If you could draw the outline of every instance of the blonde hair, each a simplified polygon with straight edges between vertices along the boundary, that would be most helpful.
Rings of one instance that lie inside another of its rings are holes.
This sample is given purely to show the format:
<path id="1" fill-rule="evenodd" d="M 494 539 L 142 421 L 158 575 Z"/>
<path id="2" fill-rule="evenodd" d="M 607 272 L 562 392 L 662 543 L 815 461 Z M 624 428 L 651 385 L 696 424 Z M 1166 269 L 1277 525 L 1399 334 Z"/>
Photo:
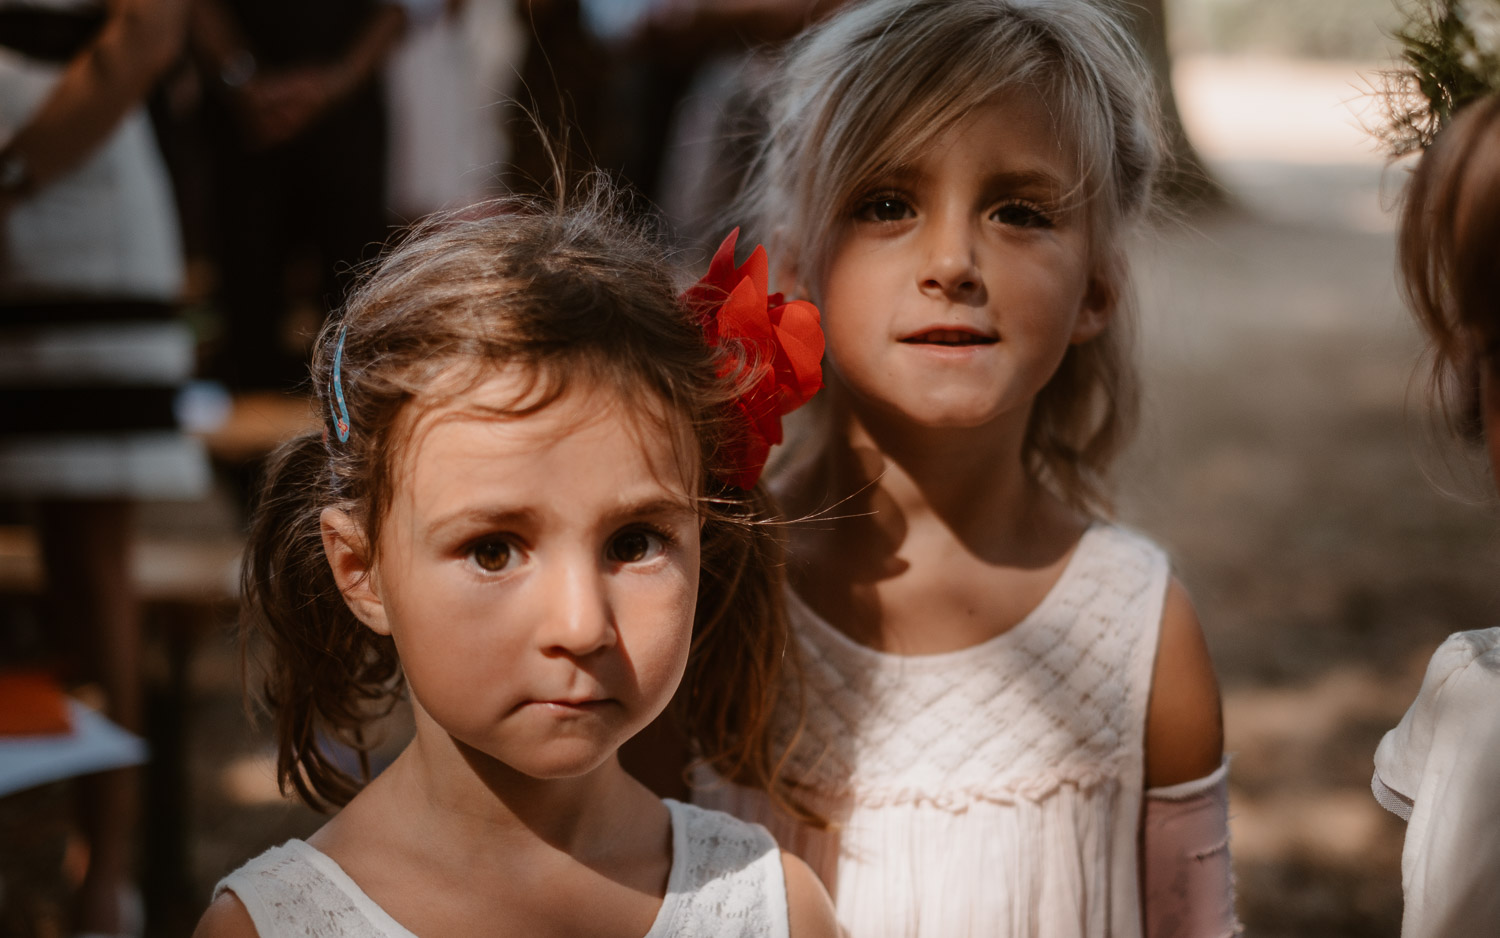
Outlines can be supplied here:
<path id="1" fill-rule="evenodd" d="M 1149 70 L 1122 24 L 1099 3 L 1082 0 L 868 0 L 830 18 L 790 46 L 762 93 L 767 127 L 740 197 L 738 214 L 777 257 L 794 258 L 796 280 L 816 303 L 844 220 L 864 185 L 905 163 L 947 129 L 996 96 L 1021 87 L 1035 90 L 1069 136 L 1088 222 L 1094 269 L 1117 293 L 1116 316 L 1100 337 L 1071 348 L 1037 399 L 1024 449 L 1028 470 L 1051 481 L 1066 500 L 1080 508 L 1107 508 L 1102 478 L 1129 436 L 1138 403 L 1132 352 L 1133 308 L 1122 234 L 1148 214 L 1164 150 L 1157 99 Z"/>

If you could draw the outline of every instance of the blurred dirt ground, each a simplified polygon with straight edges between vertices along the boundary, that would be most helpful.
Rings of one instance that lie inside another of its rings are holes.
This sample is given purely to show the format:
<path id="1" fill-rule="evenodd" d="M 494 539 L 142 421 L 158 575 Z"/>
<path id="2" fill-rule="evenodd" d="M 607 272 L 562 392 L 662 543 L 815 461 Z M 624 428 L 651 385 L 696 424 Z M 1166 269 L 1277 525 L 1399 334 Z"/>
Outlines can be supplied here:
<path id="1" fill-rule="evenodd" d="M 1141 435 L 1122 466 L 1121 516 L 1166 544 L 1198 605 L 1222 681 L 1232 772 L 1233 840 L 1242 914 L 1251 935 L 1386 938 L 1399 933 L 1401 823 L 1378 808 L 1369 791 L 1372 751 L 1415 694 L 1427 657 L 1448 632 L 1491 624 L 1500 605 L 1500 583 L 1492 574 L 1500 541 L 1489 483 L 1459 447 L 1436 445 L 1416 368 L 1422 342 L 1401 307 L 1394 280 L 1393 220 L 1385 209 L 1402 181 L 1401 169 L 1383 169 L 1347 105 L 1363 87 L 1356 67 L 1191 59 L 1178 68 L 1185 121 L 1216 172 L 1235 190 L 1237 210 L 1169 223 L 1136 246 L 1147 411 Z M 276 796 L 267 736 L 249 730 L 241 704 L 237 660 L 226 630 L 202 638 L 191 660 L 186 744 L 189 783 L 184 798 L 190 878 L 177 916 L 157 919 L 153 935 L 185 934 L 217 878 L 264 847 L 315 829 L 317 816 Z M 228 522 L 222 510 L 155 519 L 161 526 Z"/>
<path id="2" fill-rule="evenodd" d="M 1366 67 L 1191 59 L 1178 65 L 1184 119 L 1215 171 L 1230 184 L 1242 211 L 1173 225 L 1138 250 L 1147 405 L 1144 431 L 1126 461 L 1121 514 L 1168 545 L 1203 618 L 1224 689 L 1227 747 L 1232 753 L 1232 831 L 1242 916 L 1254 936 L 1393 936 L 1399 933 L 1401 822 L 1378 807 L 1369 791 L 1373 750 L 1414 696 L 1430 653 L 1452 631 L 1492 625 L 1499 605 L 1495 496 L 1483 465 L 1429 420 L 1421 338 L 1403 310 L 1395 281 L 1394 205 L 1406 168 L 1385 166 L 1358 125 L 1371 119 Z"/>

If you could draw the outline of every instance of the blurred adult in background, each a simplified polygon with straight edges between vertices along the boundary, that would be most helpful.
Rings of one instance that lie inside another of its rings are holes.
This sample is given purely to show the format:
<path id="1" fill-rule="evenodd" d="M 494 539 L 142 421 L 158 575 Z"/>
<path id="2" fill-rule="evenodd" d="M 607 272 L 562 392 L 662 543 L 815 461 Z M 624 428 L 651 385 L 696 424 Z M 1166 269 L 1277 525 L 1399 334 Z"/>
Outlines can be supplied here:
<path id="1" fill-rule="evenodd" d="M 197 445 L 177 432 L 173 408 L 177 387 L 192 374 L 193 338 L 173 316 L 183 277 L 179 241 L 168 181 L 140 103 L 180 50 L 188 0 L 0 0 L 0 499 L 33 505 L 46 577 L 44 640 L 69 676 L 101 686 L 110 718 L 132 730 L 141 726 L 139 612 L 130 577 L 131 503 L 140 498 L 197 497 L 208 485 L 206 460 Z M 81 828 L 90 848 L 87 870 L 77 894 L 75 929 L 88 934 L 129 934 L 140 927 L 137 894 L 130 884 L 132 831 L 139 807 L 133 774 L 116 772 L 85 778 L 80 784 Z"/>
<path id="2" fill-rule="evenodd" d="M 613 167 L 640 189 L 685 243 L 712 247 L 733 223 L 721 214 L 736 190 L 759 131 L 754 96 L 769 47 L 794 36 L 848 0 L 636 0 L 622 4 L 603 0 L 583 0 L 585 19 L 616 50 L 607 89 L 601 141 Z"/>
<path id="3" fill-rule="evenodd" d="M 572 176 L 598 165 L 628 182 L 646 201 L 639 210 L 662 209 L 671 223 L 681 223 L 689 241 L 702 234 L 691 224 L 708 175 L 716 181 L 736 174 L 715 167 L 734 164 L 732 149 L 745 135 L 735 122 L 744 104 L 743 80 L 754 71 L 751 49 L 788 38 L 846 0 L 514 0 L 516 16 L 528 38 L 516 100 L 522 107 L 507 110 L 506 127 L 514 148 L 505 182 L 513 191 L 545 191 L 553 180 L 548 143 L 563 156 Z M 726 126 L 736 132 L 726 139 Z"/>
<path id="4" fill-rule="evenodd" d="M 527 40 L 519 67 L 519 82 L 514 105 L 504 109 L 505 132 L 511 143 L 511 153 L 502 181 L 510 192 L 535 194 L 553 190 L 555 161 L 560 161 L 570 182 L 596 167 L 619 172 L 618 144 L 608 139 L 608 91 L 614 64 L 612 47 L 587 23 L 580 0 L 513 0 L 516 17 Z"/>
<path id="5" fill-rule="evenodd" d="M 210 254 L 217 276 L 216 304 L 225 324 L 213 365 L 215 374 L 237 389 L 290 389 L 306 377 L 304 356 L 286 340 L 288 312 L 296 300 L 309 301 L 319 317 L 339 304 L 350 266 L 372 255 L 386 236 L 387 115 L 380 70 L 409 24 L 441 16 L 443 0 L 193 0 L 189 42 L 211 89 L 204 102 L 213 197 Z"/>
<path id="6" fill-rule="evenodd" d="M 426 29 L 410 29 L 388 63 L 386 74 L 391 132 L 387 204 L 397 222 L 413 221 L 439 209 L 456 209 L 499 193 L 501 168 L 508 155 L 508 145 L 496 103 L 514 94 L 527 36 L 510 0 L 448 0 L 444 15 Z"/>

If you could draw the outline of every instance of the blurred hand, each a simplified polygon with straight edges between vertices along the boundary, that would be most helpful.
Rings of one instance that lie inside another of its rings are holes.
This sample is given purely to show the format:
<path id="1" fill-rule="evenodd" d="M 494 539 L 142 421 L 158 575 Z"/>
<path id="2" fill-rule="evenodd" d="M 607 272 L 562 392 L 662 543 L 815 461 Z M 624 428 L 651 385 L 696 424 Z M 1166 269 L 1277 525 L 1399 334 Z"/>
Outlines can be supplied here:
<path id="1" fill-rule="evenodd" d="M 351 89 L 340 68 L 333 66 L 305 66 L 281 70 L 252 79 L 242 90 L 241 105 L 247 131 L 253 145 L 262 148 L 274 147 L 298 137 L 331 107 L 347 96 Z"/>

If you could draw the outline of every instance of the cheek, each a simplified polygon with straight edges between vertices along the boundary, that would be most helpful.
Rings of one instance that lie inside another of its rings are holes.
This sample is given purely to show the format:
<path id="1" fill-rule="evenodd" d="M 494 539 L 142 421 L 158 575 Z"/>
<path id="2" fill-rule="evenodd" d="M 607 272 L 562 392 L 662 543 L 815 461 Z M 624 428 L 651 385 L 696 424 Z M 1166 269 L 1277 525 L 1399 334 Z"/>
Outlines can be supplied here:
<path id="1" fill-rule="evenodd" d="M 481 681 L 493 687 L 508 674 L 507 662 L 518 661 L 525 636 L 517 630 L 498 628 L 509 599 L 496 591 L 473 584 L 446 564 L 407 571 L 400 588 L 388 602 L 393 635 L 402 666 L 415 686 L 424 684 L 429 693 L 442 693 L 453 687 L 470 687 Z"/>
<path id="2" fill-rule="evenodd" d="M 653 692 L 671 694 L 681 680 L 691 643 L 698 588 L 698 553 L 693 550 L 691 560 L 674 566 L 672 573 L 637 584 L 622 596 L 627 617 L 618 622 L 626 654 L 644 687 L 649 686 Z"/>
<path id="3" fill-rule="evenodd" d="M 897 264 L 872 255 L 867 249 L 851 248 L 834 255 L 824 277 L 818 306 L 823 317 L 824 332 L 842 330 L 853 320 L 868 320 L 880 307 L 879 300 L 893 296 L 898 270 Z"/>
<path id="4" fill-rule="evenodd" d="M 858 371 L 874 351 L 872 347 L 880 328 L 876 320 L 880 310 L 879 299 L 882 291 L 873 290 L 868 282 L 843 288 L 831 282 L 825 290 L 820 310 L 827 360 L 842 372 L 852 368 Z"/>
<path id="5" fill-rule="evenodd" d="M 1051 342 L 1071 343 L 1083 317 L 1090 298 L 1090 283 L 1087 271 L 1080 266 L 1067 264 L 1051 268 L 1024 270 L 1008 284 L 998 284 L 999 295 L 1010 300 L 1003 304 L 1012 311 L 1011 330 L 1023 330 L 1025 334 Z"/>

